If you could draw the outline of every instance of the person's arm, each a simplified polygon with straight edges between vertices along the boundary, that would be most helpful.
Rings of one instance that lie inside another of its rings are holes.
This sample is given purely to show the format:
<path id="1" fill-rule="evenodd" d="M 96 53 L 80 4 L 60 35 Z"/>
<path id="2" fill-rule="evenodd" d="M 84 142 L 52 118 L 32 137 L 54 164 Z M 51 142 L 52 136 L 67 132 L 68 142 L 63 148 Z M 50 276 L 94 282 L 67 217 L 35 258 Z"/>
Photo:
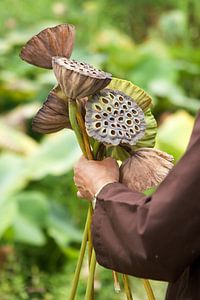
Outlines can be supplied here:
<path id="1" fill-rule="evenodd" d="M 200 114 L 195 125 L 188 149 L 183 157 L 177 164 L 156 191 L 151 197 L 147 197 L 140 193 L 132 191 L 120 183 L 112 183 L 105 186 L 98 195 L 92 225 L 92 233 L 94 246 L 98 262 L 105 267 L 124 273 L 130 274 L 139 277 L 170 281 L 176 280 L 186 267 L 198 257 L 200 253 Z"/>

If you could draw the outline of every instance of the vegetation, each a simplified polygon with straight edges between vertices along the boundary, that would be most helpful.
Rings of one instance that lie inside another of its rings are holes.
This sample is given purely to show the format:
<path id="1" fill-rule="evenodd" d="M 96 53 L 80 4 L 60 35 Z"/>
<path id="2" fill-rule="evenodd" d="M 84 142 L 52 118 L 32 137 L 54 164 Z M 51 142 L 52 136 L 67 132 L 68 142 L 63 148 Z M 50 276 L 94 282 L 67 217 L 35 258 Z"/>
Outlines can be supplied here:
<path id="1" fill-rule="evenodd" d="M 0 296 L 2 300 L 12 299 L 16 300 L 31 299 L 60 300 L 67 299 L 79 249 L 84 221 L 86 216 L 87 204 L 76 199 L 76 191 L 72 179 L 72 168 L 80 153 L 74 135 L 71 131 L 45 136 L 34 133 L 31 129 L 31 120 L 55 82 L 52 72 L 30 66 L 20 60 L 18 55 L 21 47 L 31 36 L 46 27 L 62 23 L 72 23 L 77 26 L 76 47 L 73 57 L 79 60 L 86 61 L 111 73 L 115 76 L 130 80 L 150 93 L 154 100 L 153 112 L 159 124 L 157 147 L 173 155 L 178 160 L 182 155 L 187 145 L 194 121 L 194 117 L 200 105 L 200 86 L 198 82 L 200 73 L 199 37 L 200 33 L 200 5 L 198 0 L 179 0 L 175 2 L 170 0 L 113 1 L 97 0 L 89 1 L 19 0 L 2 0 L 0 4 L 0 17 L 1 21 L 0 36 L 0 205 Z M 96 299 L 124 299 L 122 294 L 117 295 L 113 293 L 112 274 L 99 266 L 96 279 Z M 134 299 L 145 299 L 143 288 L 139 280 L 132 279 Z M 152 282 L 158 300 L 164 299 L 165 283 Z M 79 299 L 83 299 L 87 267 L 81 277 L 82 283 L 79 288 Z"/>

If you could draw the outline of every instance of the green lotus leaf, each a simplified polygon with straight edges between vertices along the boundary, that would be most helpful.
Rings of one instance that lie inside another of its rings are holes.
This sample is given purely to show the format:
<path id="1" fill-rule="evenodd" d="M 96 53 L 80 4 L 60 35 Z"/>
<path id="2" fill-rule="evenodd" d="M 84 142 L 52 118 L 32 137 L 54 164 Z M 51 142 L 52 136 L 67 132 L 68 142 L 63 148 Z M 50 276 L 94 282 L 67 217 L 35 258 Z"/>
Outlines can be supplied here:
<path id="1" fill-rule="evenodd" d="M 157 130 L 157 123 L 153 115 L 152 114 L 150 109 L 148 109 L 145 113 L 145 117 L 146 127 L 145 134 L 143 138 L 137 142 L 137 144 L 131 147 L 134 151 L 139 149 L 145 147 L 153 148 L 155 145 Z"/>

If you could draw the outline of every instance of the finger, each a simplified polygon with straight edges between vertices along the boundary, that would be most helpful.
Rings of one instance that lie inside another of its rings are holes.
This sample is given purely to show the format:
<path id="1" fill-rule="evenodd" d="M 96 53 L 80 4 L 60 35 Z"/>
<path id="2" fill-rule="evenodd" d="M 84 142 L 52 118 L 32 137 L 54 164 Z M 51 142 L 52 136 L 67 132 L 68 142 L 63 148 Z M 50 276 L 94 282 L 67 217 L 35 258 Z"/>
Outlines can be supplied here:
<path id="1" fill-rule="evenodd" d="M 76 163 L 75 162 L 74 168 L 74 172 L 75 174 L 79 172 L 84 166 L 85 163 L 89 161 L 82 155 Z"/>
<path id="2" fill-rule="evenodd" d="M 104 161 L 116 162 L 116 160 L 115 159 L 111 157 L 106 157 L 108 158 L 104 159 Z"/>
<path id="3" fill-rule="evenodd" d="M 82 192 L 78 191 L 77 193 L 77 197 L 82 199 L 91 200 L 92 198 L 92 197 L 89 192 L 84 192 L 86 191 Z"/>
<path id="4" fill-rule="evenodd" d="M 77 193 L 77 197 L 80 198 L 84 198 L 84 197 L 79 190 Z"/>
<path id="5" fill-rule="evenodd" d="M 89 160 L 83 155 L 82 154 L 79 160 L 79 162 L 85 162 Z"/>

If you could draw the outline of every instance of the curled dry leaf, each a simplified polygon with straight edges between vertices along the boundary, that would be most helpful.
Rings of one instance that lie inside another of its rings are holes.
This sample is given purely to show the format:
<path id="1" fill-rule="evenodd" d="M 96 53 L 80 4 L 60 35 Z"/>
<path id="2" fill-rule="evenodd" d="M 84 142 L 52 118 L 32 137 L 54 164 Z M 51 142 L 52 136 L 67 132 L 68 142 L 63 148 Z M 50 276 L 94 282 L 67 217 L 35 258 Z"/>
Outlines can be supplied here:
<path id="1" fill-rule="evenodd" d="M 173 157 L 165 152 L 155 149 L 146 148 L 142 148 L 137 151 L 121 165 L 120 170 L 120 181 L 133 190 L 140 192 L 142 192 L 150 188 L 155 187 L 162 182 L 172 168 L 173 166 Z"/>
<path id="2" fill-rule="evenodd" d="M 86 116 L 85 118 L 86 128 L 88 135 L 103 143 L 114 145 L 125 144 L 134 145 L 144 136 L 146 127 L 144 114 L 142 110 L 132 98 L 124 93 L 116 90 L 108 89 L 103 89 L 98 93 L 94 95 L 86 105 Z"/>
<path id="3" fill-rule="evenodd" d="M 74 42 L 75 30 L 75 26 L 68 24 L 62 24 L 51 28 L 47 28 L 43 30 L 39 33 L 31 38 L 21 50 L 20 57 L 27 62 L 36 66 L 49 69 L 52 69 L 52 57 L 57 56 L 62 56 L 67 58 L 71 56 L 72 51 Z"/>
<path id="4" fill-rule="evenodd" d="M 54 57 L 52 60 L 53 69 L 58 82 L 66 96 L 71 99 L 82 98 L 89 96 L 93 94 L 107 86 L 111 80 L 111 74 L 104 72 L 93 67 L 88 64 L 64 58 L 65 57 Z"/>
<path id="5" fill-rule="evenodd" d="M 32 123 L 32 127 L 34 131 L 41 133 L 53 133 L 65 128 L 71 128 L 71 127 L 68 114 L 68 109 L 66 99 L 59 86 L 58 86 L 51 91 L 48 96 L 47 99 L 40 110 L 38 112 L 34 118 Z"/>

